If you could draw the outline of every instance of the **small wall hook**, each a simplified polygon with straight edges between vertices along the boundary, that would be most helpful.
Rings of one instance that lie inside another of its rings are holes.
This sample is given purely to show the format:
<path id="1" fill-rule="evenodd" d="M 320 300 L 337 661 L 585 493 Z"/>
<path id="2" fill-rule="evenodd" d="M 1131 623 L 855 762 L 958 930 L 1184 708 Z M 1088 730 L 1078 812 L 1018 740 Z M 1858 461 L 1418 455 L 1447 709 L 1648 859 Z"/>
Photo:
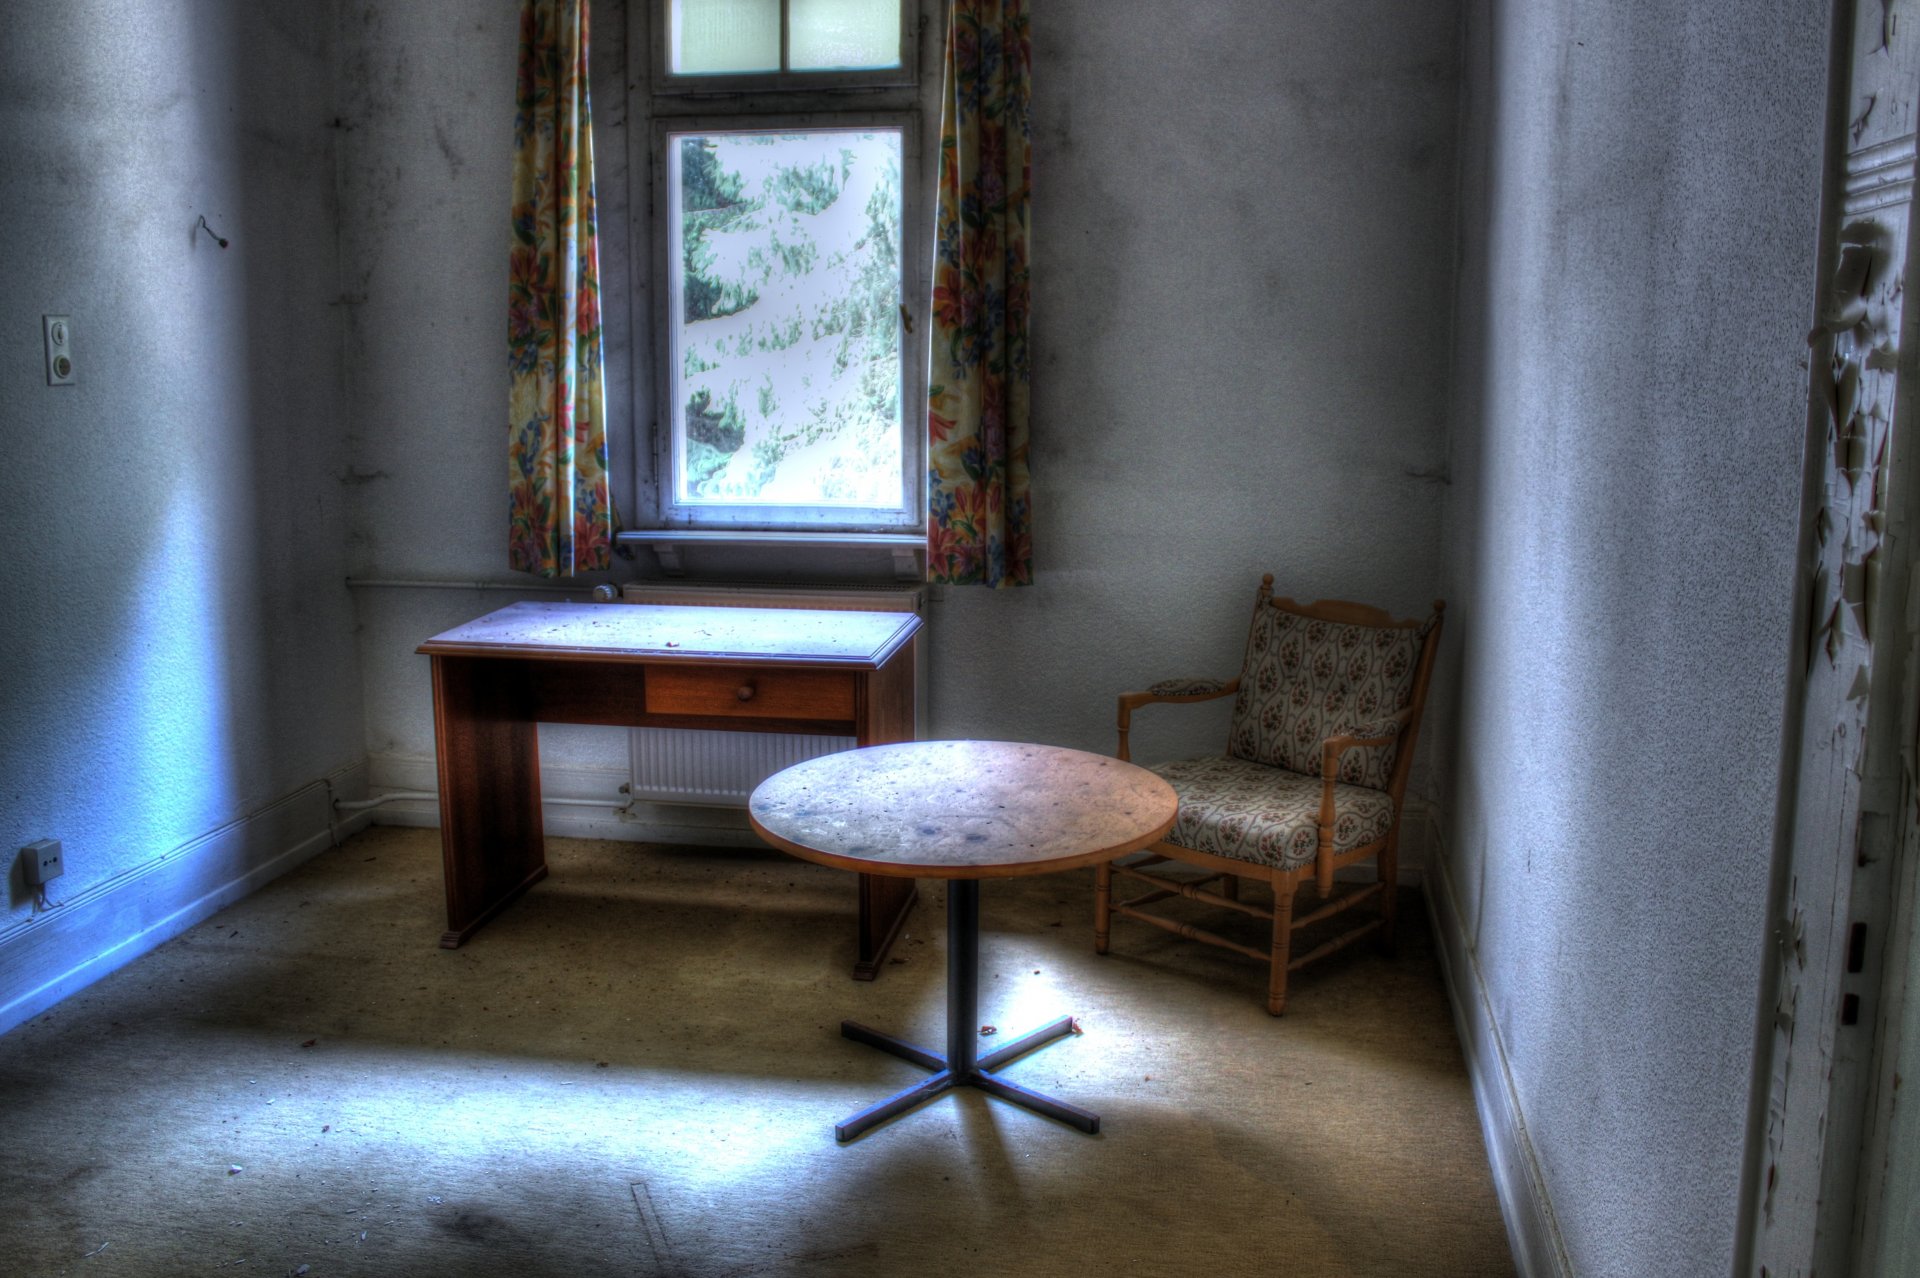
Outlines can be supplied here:
<path id="1" fill-rule="evenodd" d="M 203 213 L 199 218 L 198 229 L 204 229 L 223 250 L 229 247 L 229 240 L 220 236 L 208 223 Z"/>

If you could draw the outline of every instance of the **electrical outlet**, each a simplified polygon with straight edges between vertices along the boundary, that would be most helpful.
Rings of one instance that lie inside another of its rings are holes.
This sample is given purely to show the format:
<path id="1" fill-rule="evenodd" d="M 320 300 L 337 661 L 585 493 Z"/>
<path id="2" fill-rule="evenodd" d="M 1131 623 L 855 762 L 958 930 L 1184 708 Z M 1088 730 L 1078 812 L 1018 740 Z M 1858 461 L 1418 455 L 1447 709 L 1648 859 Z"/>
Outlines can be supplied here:
<path id="1" fill-rule="evenodd" d="M 63 874 L 62 844 L 59 840 L 43 839 L 28 845 L 22 849 L 27 885 L 36 887 L 44 885 Z"/>
<path id="2" fill-rule="evenodd" d="M 75 367 L 72 348 L 72 317 L 59 315 L 44 315 L 43 320 L 47 382 L 51 386 L 75 385 Z"/>

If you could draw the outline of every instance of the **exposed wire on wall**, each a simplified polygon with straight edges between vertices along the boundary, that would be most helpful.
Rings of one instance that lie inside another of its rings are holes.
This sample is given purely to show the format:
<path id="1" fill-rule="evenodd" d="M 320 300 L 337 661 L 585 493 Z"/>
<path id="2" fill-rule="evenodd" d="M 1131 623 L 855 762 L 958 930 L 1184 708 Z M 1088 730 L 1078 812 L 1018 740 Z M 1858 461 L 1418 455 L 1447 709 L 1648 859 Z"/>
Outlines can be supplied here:
<path id="1" fill-rule="evenodd" d="M 204 229 L 208 234 L 223 250 L 229 248 L 229 240 L 223 237 L 211 227 L 203 213 L 199 218 L 197 230 Z"/>

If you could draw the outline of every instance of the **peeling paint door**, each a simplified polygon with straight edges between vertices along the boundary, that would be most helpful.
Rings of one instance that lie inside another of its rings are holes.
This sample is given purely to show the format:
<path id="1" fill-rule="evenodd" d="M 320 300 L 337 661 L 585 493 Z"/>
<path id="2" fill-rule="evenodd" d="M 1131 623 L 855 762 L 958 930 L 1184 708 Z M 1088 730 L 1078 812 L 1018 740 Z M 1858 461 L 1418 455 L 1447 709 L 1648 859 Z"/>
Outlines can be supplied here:
<path id="1" fill-rule="evenodd" d="M 1749 1150 L 1743 1272 L 1778 1277 L 1853 1273 L 1871 1251 L 1866 1221 L 1884 1222 L 1880 1198 L 1892 1186 L 1882 1138 L 1893 1095 L 1878 1085 L 1877 1040 L 1897 1051 L 1903 1001 L 1883 990 L 1882 971 L 1904 970 L 1907 954 L 1887 940 L 1906 919 L 1920 826 L 1916 733 L 1920 733 L 1920 584 L 1913 540 L 1920 532 L 1919 341 L 1902 340 L 1915 323 L 1904 281 L 1912 252 L 1916 90 L 1920 90 L 1920 0 L 1844 0 L 1836 6 L 1832 127 L 1819 316 L 1812 338 L 1809 439 L 1799 698 L 1789 715 L 1790 750 L 1770 910 L 1772 948 L 1756 1051 L 1756 1109 Z"/>
<path id="2" fill-rule="evenodd" d="M 1920 1272 L 1920 1113 L 1911 1099 L 1901 1105 L 1902 1078 L 1920 1088 L 1920 945 L 1915 945 L 1916 886 L 1920 881 L 1910 826 L 1908 846 L 1903 851 L 1895 918 L 1888 946 L 1866 1129 L 1858 1180 L 1853 1272 L 1865 1278 L 1901 1278 Z"/>

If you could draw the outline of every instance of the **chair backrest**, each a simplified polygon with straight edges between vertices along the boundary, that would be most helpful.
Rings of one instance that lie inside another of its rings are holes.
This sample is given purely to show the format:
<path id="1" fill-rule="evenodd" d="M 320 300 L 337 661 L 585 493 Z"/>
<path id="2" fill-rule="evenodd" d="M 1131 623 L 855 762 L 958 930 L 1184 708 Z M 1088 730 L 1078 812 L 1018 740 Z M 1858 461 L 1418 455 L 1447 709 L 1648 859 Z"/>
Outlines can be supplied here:
<path id="1" fill-rule="evenodd" d="M 1398 726 L 1381 722 L 1414 703 L 1422 667 L 1423 646 L 1440 613 L 1423 620 L 1399 620 L 1365 605 L 1335 601 L 1306 604 L 1272 597 L 1270 575 L 1258 593 L 1229 737 L 1231 755 L 1315 777 L 1322 773 L 1322 742 L 1335 735 L 1378 736 L 1395 734 Z M 1386 791 L 1391 786 L 1400 742 L 1350 751 L 1340 760 L 1340 781 Z"/>

